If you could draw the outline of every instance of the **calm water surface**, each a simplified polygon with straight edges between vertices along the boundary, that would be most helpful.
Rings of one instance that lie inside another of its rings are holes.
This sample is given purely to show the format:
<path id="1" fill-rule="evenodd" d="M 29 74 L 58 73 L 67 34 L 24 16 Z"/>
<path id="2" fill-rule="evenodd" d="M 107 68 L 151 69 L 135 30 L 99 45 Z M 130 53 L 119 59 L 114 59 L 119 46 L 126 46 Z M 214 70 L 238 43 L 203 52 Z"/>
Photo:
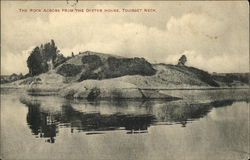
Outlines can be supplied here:
<path id="1" fill-rule="evenodd" d="M 249 155 L 249 110 L 248 103 L 244 101 L 238 101 L 228 100 L 202 103 L 192 103 L 181 100 L 168 102 L 160 101 L 106 101 L 92 102 L 86 101 L 68 100 L 54 96 L 29 96 L 24 93 L 16 91 L 14 92 L 5 92 L 1 94 L 1 151 L 4 159 L 89 159 L 94 160 L 98 159 L 117 160 L 209 160 L 245 160 Z"/>

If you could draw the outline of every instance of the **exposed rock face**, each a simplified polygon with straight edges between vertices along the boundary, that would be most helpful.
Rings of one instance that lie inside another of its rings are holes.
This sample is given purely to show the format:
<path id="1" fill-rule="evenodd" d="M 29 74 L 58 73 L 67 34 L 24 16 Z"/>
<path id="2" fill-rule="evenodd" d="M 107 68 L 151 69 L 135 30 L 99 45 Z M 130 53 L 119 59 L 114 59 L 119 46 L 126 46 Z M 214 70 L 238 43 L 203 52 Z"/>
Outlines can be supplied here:
<path id="1" fill-rule="evenodd" d="M 156 71 L 149 62 L 148 62 L 143 58 L 121 58 L 109 56 L 104 58 L 94 54 L 90 54 L 90 55 L 79 56 L 75 56 L 74 59 L 81 58 L 81 64 L 67 63 L 63 64 L 57 68 L 57 73 L 62 75 L 66 77 L 77 76 L 77 81 L 81 81 L 89 79 L 103 79 L 119 77 L 127 75 L 136 75 L 149 76 L 153 75 L 157 72 Z"/>
<path id="2" fill-rule="evenodd" d="M 176 99 L 173 97 L 169 96 L 165 94 L 160 93 L 156 90 L 152 90 L 150 91 L 146 90 L 142 90 L 136 87 L 135 85 L 128 83 L 116 81 L 109 79 L 111 80 L 87 80 L 70 86 L 63 89 L 59 92 L 60 95 L 67 98 L 76 98 L 92 100 L 99 99 Z"/>

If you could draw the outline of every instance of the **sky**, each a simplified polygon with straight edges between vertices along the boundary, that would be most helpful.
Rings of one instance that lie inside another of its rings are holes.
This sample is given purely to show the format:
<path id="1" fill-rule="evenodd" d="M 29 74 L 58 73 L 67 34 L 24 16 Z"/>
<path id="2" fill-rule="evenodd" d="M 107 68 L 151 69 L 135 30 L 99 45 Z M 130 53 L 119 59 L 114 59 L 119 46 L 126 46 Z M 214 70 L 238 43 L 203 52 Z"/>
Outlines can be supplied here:
<path id="1" fill-rule="evenodd" d="M 77 54 L 86 50 L 117 55 L 128 57 L 143 57 L 151 63 L 163 63 L 176 64 L 180 56 L 184 54 L 187 56 L 187 65 L 195 67 L 211 72 L 249 72 L 249 14 L 248 3 L 243 1 L 205 1 L 201 2 L 197 1 L 156 1 L 152 2 L 148 1 L 121 1 L 117 2 L 111 1 L 80 1 L 74 6 L 72 6 L 73 2 L 68 3 L 66 1 L 1 1 L 1 75 L 16 73 L 27 73 L 28 71 L 26 60 L 33 48 L 50 41 L 52 38 L 63 55 L 68 56 L 73 52 Z M 72 12 L 20 12 L 20 9 L 60 9 L 84 9 L 120 9 L 154 9 L 156 12 Z"/>

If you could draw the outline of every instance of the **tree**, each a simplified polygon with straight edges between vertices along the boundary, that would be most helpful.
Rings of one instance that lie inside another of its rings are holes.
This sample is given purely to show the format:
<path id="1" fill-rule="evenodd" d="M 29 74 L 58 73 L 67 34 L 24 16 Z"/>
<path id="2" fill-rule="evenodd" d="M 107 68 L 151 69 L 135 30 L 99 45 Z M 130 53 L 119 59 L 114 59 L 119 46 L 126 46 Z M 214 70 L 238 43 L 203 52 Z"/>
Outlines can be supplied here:
<path id="1" fill-rule="evenodd" d="M 179 58 L 178 63 L 178 65 L 183 66 L 184 66 L 187 61 L 187 59 L 185 55 L 183 55 Z"/>
<path id="2" fill-rule="evenodd" d="M 55 45 L 54 39 L 53 41 L 52 39 L 50 44 L 50 42 L 45 44 L 43 47 L 44 48 L 39 49 L 41 50 L 41 54 L 43 58 L 44 61 L 47 62 L 51 60 L 52 60 L 53 63 L 54 61 L 55 60 L 57 55 L 57 51 L 58 51 L 56 46 Z"/>
<path id="3" fill-rule="evenodd" d="M 50 64 L 50 68 L 54 69 L 53 68 L 53 66 L 58 65 L 61 63 L 63 63 L 65 58 L 58 52 L 60 52 L 57 48 L 53 39 L 51 42 L 45 44 L 41 44 L 40 48 L 38 47 L 35 48 L 31 53 L 27 60 L 27 67 L 28 65 L 30 75 L 32 76 L 47 72 L 49 68 L 49 63 L 53 62 Z"/>
<path id="4" fill-rule="evenodd" d="M 43 73 L 44 69 L 44 66 L 42 56 L 41 56 L 39 47 L 35 47 L 37 48 L 34 48 L 27 60 L 27 65 L 29 69 L 29 72 L 32 76 L 37 75 Z"/>

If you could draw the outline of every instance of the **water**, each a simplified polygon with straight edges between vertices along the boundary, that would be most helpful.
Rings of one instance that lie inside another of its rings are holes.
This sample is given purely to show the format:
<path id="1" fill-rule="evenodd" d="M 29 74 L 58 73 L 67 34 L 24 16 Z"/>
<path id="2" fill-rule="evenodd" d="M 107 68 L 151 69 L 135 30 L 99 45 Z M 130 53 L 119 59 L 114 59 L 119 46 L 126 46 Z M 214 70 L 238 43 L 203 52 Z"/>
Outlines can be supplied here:
<path id="1" fill-rule="evenodd" d="M 249 155 L 249 110 L 248 103 L 244 101 L 236 101 L 229 99 L 212 102 L 200 102 L 193 103 L 181 100 L 168 102 L 162 101 L 107 101 L 91 102 L 83 100 L 79 101 L 75 100 L 68 100 L 54 96 L 29 96 L 25 93 L 15 91 L 1 93 L 1 153 L 4 159 L 90 159 L 94 160 L 98 159 L 117 160 L 189 160 L 245 160 Z"/>

